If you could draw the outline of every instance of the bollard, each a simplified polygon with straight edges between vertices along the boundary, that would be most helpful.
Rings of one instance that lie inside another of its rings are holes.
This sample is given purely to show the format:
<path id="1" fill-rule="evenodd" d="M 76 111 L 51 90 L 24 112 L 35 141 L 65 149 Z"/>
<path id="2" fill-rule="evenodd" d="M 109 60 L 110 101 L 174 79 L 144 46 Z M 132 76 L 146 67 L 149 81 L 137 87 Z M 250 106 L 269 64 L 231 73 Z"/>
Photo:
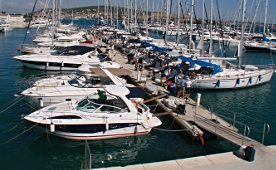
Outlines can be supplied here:
<path id="1" fill-rule="evenodd" d="M 141 81 L 141 71 L 137 71 L 137 81 Z"/>
<path id="2" fill-rule="evenodd" d="M 197 93 L 197 101 L 196 106 L 199 106 L 200 105 L 201 95 L 200 93 Z"/>
<path id="3" fill-rule="evenodd" d="M 245 148 L 245 152 L 244 159 L 250 162 L 254 161 L 255 151 L 255 150 L 252 146 L 248 146 Z"/>

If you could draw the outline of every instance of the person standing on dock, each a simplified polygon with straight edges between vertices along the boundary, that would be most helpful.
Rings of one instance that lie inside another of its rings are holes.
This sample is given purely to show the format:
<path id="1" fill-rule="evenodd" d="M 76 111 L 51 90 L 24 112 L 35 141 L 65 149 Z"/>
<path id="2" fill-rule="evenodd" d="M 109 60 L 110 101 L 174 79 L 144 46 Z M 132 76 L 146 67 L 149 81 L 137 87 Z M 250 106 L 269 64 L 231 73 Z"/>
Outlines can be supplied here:
<path id="1" fill-rule="evenodd" d="M 185 87 L 185 91 L 186 97 L 189 97 L 190 96 L 190 92 L 192 83 L 189 77 L 186 78 Z"/>
<path id="2" fill-rule="evenodd" d="M 178 77 L 177 82 L 177 92 L 176 96 L 179 97 L 183 96 L 184 94 L 186 81 L 182 78 L 184 77 Z"/>

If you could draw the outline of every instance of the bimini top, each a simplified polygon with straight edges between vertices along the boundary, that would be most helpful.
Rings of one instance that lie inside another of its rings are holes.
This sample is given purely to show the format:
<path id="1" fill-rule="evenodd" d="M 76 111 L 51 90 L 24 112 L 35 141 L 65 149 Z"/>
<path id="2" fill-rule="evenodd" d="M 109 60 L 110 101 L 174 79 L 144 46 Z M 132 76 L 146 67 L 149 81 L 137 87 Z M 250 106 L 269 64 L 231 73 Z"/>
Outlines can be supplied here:
<path id="1" fill-rule="evenodd" d="M 213 70 L 213 74 L 218 74 L 216 73 L 222 72 L 222 69 L 219 65 L 213 64 L 209 62 L 198 60 L 194 60 L 190 58 L 182 56 L 176 56 L 179 58 L 184 61 L 190 62 L 191 64 L 195 64 L 205 67 L 213 67 L 214 71 Z"/>

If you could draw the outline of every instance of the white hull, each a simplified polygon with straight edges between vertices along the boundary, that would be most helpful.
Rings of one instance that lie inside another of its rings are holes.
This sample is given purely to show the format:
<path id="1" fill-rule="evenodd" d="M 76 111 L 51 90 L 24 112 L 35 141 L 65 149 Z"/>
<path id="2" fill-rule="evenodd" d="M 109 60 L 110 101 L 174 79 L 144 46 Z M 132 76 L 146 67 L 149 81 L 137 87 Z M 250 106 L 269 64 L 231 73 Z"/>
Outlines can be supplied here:
<path id="1" fill-rule="evenodd" d="M 199 89 L 229 89 L 244 88 L 258 85 L 269 82 L 273 76 L 274 70 L 263 70 L 259 72 L 261 73 L 259 74 L 255 74 L 251 76 L 237 77 L 238 76 L 231 78 L 232 77 L 227 78 L 219 77 L 213 77 L 201 79 L 197 79 L 193 81 L 192 88 Z"/>
<path id="2" fill-rule="evenodd" d="M 91 95 L 79 102 L 73 100 L 69 102 L 65 102 L 45 107 L 30 114 L 24 117 L 24 119 L 36 124 L 41 128 L 46 129 L 46 132 L 63 138 L 77 140 L 95 140 L 117 138 L 145 134 L 149 133 L 153 127 L 159 126 L 163 123 L 158 118 L 153 116 L 148 107 L 143 103 L 143 99 L 139 98 L 134 98 L 128 99 L 125 95 L 129 94 L 129 90 L 126 87 L 113 85 L 114 86 L 108 86 L 104 89 L 110 94 L 121 94 L 121 96 L 117 96 L 107 95 L 104 101 L 99 100 L 99 95 Z"/>
<path id="3" fill-rule="evenodd" d="M 138 125 L 136 130 L 135 127 L 131 127 L 114 130 L 102 131 L 103 132 L 93 133 L 71 133 L 58 131 L 54 132 L 48 132 L 51 134 L 60 137 L 72 140 L 101 140 L 117 138 L 133 136 L 148 134 L 150 132 L 151 128 L 147 129 L 143 128 L 140 124 L 139 127 Z"/>

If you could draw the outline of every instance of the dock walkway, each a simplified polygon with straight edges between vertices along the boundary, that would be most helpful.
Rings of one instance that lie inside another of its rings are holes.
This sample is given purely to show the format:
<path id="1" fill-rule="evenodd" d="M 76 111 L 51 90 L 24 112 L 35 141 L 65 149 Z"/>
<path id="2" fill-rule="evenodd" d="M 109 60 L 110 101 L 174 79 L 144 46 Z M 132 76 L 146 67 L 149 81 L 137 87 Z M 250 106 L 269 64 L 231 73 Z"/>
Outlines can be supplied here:
<path id="1" fill-rule="evenodd" d="M 148 78 L 144 84 L 139 84 L 139 86 L 145 86 L 145 92 L 153 93 L 149 91 L 149 87 L 154 87 L 162 94 L 166 94 L 166 98 L 173 100 L 178 100 L 183 103 L 186 103 L 186 114 L 180 114 L 173 112 L 173 110 L 164 105 L 163 99 L 156 99 L 158 106 L 162 108 L 166 112 L 172 112 L 171 117 L 176 120 L 181 127 L 186 128 L 191 136 L 194 137 L 203 136 L 203 131 L 199 128 L 202 128 L 227 140 L 239 146 L 243 145 L 248 146 L 254 145 L 254 147 L 259 147 L 264 145 L 256 141 L 241 134 L 237 133 L 238 130 L 229 123 L 207 109 L 200 105 L 197 106 L 196 102 L 190 98 L 188 100 L 177 98 L 164 88 L 155 82 Z M 122 54 L 116 50 L 111 50 L 111 48 L 108 52 L 111 59 L 119 64 L 124 68 L 130 70 L 132 72 L 129 76 L 137 82 L 138 80 L 138 71 L 135 70 L 135 66 L 131 64 L 127 64 L 127 57 Z M 142 75 L 147 75 L 148 70 L 144 69 L 141 72 Z M 104 47 L 102 50 L 103 51 L 107 50 Z M 191 122 L 195 123 L 195 125 L 191 125 Z M 101 41 L 97 43 L 102 43 Z"/>

